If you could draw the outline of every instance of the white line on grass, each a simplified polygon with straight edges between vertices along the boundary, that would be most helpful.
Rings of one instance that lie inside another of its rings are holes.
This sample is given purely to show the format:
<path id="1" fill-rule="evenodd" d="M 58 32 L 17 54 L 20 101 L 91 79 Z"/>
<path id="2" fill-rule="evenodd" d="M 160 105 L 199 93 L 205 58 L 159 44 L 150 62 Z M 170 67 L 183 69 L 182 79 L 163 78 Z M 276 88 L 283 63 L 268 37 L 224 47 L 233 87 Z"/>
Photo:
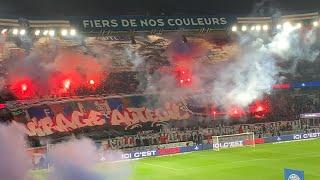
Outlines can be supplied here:
<path id="1" fill-rule="evenodd" d="M 181 169 L 177 169 L 169 167 L 156 164 L 142 162 L 140 163 L 151 166 L 163 168 L 175 171 L 183 170 Z"/>

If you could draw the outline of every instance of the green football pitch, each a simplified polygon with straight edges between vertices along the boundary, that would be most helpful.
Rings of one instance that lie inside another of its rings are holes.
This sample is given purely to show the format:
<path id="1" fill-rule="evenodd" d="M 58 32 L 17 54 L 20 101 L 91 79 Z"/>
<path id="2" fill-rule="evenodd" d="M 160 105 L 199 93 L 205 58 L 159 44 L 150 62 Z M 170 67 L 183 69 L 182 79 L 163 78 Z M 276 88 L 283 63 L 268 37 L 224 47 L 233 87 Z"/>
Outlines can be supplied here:
<path id="1" fill-rule="evenodd" d="M 286 143 L 257 145 L 255 148 L 249 147 L 243 148 L 225 149 L 218 151 L 209 150 L 162 157 L 152 157 L 129 162 L 125 162 L 125 173 L 129 174 L 129 179 L 140 180 L 196 180 L 207 180 L 211 179 L 224 180 L 284 180 L 284 168 L 298 169 L 304 171 L 306 180 L 320 180 L 320 139 L 291 142 Z M 116 163 L 110 164 L 106 163 L 102 163 L 97 165 L 94 169 L 106 175 L 106 179 L 122 179 L 121 176 L 124 166 L 122 163 Z M 42 170 L 40 171 L 34 171 L 30 172 L 30 176 L 37 180 L 44 180 L 48 171 Z"/>

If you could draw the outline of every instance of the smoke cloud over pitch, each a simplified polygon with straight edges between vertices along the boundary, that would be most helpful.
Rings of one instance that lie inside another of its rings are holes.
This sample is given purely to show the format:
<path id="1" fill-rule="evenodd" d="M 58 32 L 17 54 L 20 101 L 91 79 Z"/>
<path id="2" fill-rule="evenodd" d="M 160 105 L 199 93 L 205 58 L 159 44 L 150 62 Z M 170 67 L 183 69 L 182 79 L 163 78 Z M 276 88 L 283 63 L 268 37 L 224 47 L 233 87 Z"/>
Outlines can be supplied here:
<path id="1" fill-rule="evenodd" d="M 112 164 L 108 165 L 108 161 L 113 161 L 122 156 L 120 152 L 108 152 L 103 155 L 104 163 L 97 165 L 97 164 L 101 158 L 101 154 L 98 150 L 93 141 L 89 139 L 84 138 L 79 140 L 77 139 L 73 139 L 67 142 L 55 145 L 49 152 L 49 156 L 50 164 L 52 166 L 52 170 L 49 174 L 47 179 L 51 180 L 105 180 L 120 179 L 124 180 L 129 179 L 131 174 L 131 170 L 129 165 L 124 163 Z"/>
<path id="2" fill-rule="evenodd" d="M 25 180 L 27 176 L 28 172 L 32 168 L 31 159 L 27 154 L 25 140 L 25 136 L 24 127 L 17 124 L 12 124 L 7 126 L 2 124 L 0 124 L 0 162 L 1 162 L 0 167 L 0 171 L 1 179 L 8 180 Z"/>
<path id="3" fill-rule="evenodd" d="M 94 145 L 91 140 L 85 139 L 80 140 L 74 140 L 67 142 L 55 145 L 55 146 L 49 153 L 50 162 L 53 167 L 52 172 L 50 172 L 48 179 L 51 180 L 58 180 L 62 179 L 69 180 L 102 180 L 104 179 L 102 175 L 93 171 L 92 169 L 94 164 L 97 162 L 98 154 L 96 149 Z"/>

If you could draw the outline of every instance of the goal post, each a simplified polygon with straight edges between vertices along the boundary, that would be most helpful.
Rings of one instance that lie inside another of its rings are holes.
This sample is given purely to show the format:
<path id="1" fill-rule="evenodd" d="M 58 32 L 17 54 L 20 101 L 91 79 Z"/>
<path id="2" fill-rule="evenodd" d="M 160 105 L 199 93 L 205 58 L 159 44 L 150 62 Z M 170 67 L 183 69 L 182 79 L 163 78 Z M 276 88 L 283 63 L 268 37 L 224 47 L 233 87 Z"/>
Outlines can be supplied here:
<path id="1" fill-rule="evenodd" d="M 251 147 L 255 147 L 255 137 L 254 132 L 249 132 L 247 133 L 234 134 L 228 135 L 216 136 L 212 136 L 212 142 L 213 150 L 219 151 L 222 148 L 229 148 L 240 147 L 244 147 L 248 146 Z"/>

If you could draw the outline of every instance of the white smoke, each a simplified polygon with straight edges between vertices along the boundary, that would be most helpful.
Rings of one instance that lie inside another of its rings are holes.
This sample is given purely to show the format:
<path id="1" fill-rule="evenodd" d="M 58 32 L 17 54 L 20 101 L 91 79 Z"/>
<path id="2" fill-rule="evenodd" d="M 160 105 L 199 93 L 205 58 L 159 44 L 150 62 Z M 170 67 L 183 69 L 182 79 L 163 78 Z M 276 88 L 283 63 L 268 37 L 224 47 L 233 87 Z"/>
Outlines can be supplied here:
<path id="1" fill-rule="evenodd" d="M 252 47 L 245 50 L 235 61 L 227 67 L 218 75 L 218 79 L 214 81 L 214 87 L 212 92 L 214 99 L 215 103 L 223 106 L 227 108 L 233 105 L 236 105 L 244 107 L 246 106 L 254 100 L 261 97 L 265 93 L 272 91 L 272 86 L 276 81 L 277 69 L 275 61 L 267 50 L 261 44 L 261 40 L 259 39 L 252 43 Z"/>
<path id="2" fill-rule="evenodd" d="M 129 45 L 129 47 L 127 47 L 124 49 L 126 54 L 128 58 L 131 62 L 133 64 L 133 68 L 136 69 L 141 65 L 144 61 L 142 57 L 143 56 L 140 56 L 136 50 L 136 49 L 135 45 Z"/>
<path id="3" fill-rule="evenodd" d="M 27 176 L 28 172 L 32 167 L 31 158 L 27 155 L 27 151 L 25 141 L 25 131 L 23 126 L 16 124 L 12 124 L 7 126 L 2 124 L 0 124 L 0 162 L 1 162 L 0 167 L 0 171 L 1 179 L 6 180 L 25 180 Z"/>
<path id="4" fill-rule="evenodd" d="M 89 139 L 84 138 L 79 140 L 75 139 L 70 140 L 70 141 L 55 145 L 53 149 L 49 151 L 49 155 L 50 165 L 53 167 L 48 176 L 48 180 L 105 180 L 120 179 L 124 180 L 129 178 L 131 174 L 131 171 L 129 166 L 125 164 L 121 164 L 109 166 L 107 163 L 101 164 L 97 166 L 97 164 L 101 158 L 100 154 L 94 143 L 94 142 Z M 122 157 L 118 154 L 122 153 L 109 153 L 103 157 L 105 161 L 114 161 L 116 157 Z M 117 168 L 110 171 L 111 167 L 117 167 Z M 98 170 L 101 169 L 101 171 Z"/>
<path id="5" fill-rule="evenodd" d="M 300 32 L 300 29 L 288 23 L 284 23 L 283 30 L 277 33 L 269 44 L 266 45 L 268 50 L 273 53 L 279 56 L 283 59 L 289 61 L 296 61 L 301 60 L 314 61 L 318 57 L 320 50 L 314 47 L 317 42 L 316 34 L 316 30 L 313 29 L 309 30 L 305 30 L 305 32 Z"/>
<path id="6" fill-rule="evenodd" d="M 261 97 L 266 93 L 270 93 L 272 89 L 272 85 L 279 81 L 280 79 L 279 73 L 283 71 L 294 73 L 294 69 L 282 69 L 278 65 L 279 61 L 291 62 L 295 68 L 297 63 L 302 60 L 314 61 L 319 55 L 319 49 L 313 47 L 317 43 L 315 30 L 311 30 L 301 33 L 298 27 L 287 24 L 282 31 L 278 32 L 273 38 L 264 40 L 249 33 L 250 34 L 243 35 L 239 34 L 240 40 L 241 50 L 237 57 L 222 70 L 218 73 L 218 77 L 214 82 L 212 93 L 214 102 L 226 108 L 235 105 L 243 107 L 246 107 L 256 99 Z"/>
<path id="7" fill-rule="evenodd" d="M 102 180 L 104 179 L 102 175 L 93 171 L 92 169 L 93 165 L 97 162 L 98 154 L 94 144 L 90 140 L 87 139 L 75 140 L 55 145 L 55 147 L 49 152 L 49 156 L 50 162 L 54 169 L 50 173 L 48 179 L 51 180 Z"/>

